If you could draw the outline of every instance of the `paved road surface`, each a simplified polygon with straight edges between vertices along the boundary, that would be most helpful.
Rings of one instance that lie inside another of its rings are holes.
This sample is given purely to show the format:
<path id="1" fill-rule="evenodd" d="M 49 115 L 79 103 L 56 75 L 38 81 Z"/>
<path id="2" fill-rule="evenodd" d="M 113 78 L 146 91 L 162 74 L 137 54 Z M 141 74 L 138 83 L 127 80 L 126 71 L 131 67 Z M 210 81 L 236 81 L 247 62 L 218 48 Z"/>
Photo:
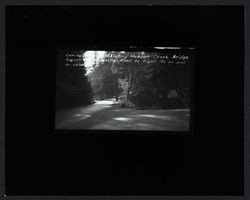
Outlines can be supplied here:
<path id="1" fill-rule="evenodd" d="M 112 104 L 116 104 L 116 102 L 112 100 L 106 100 L 102 101 L 96 101 L 96 103 L 92 104 L 93 105 L 79 107 L 71 109 L 60 110 L 56 111 L 56 128 L 65 128 L 69 126 L 70 125 L 75 124 L 75 123 L 83 120 L 91 116 L 95 113 L 104 109 L 111 107 Z"/>
<path id="2" fill-rule="evenodd" d="M 61 129 L 80 129 L 115 130 L 170 130 L 184 131 L 189 129 L 189 109 L 169 110 L 136 110 L 129 108 L 121 108 L 116 102 L 109 100 L 107 101 L 99 101 L 93 105 L 72 109 L 57 111 L 56 116 L 56 128 Z"/>

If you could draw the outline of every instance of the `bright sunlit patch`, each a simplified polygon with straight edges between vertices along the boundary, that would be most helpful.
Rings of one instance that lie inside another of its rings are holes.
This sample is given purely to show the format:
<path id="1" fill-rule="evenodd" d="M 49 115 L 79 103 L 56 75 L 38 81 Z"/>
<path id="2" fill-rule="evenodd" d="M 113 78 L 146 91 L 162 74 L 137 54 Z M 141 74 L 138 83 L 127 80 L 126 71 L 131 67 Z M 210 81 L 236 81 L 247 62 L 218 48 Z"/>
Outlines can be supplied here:
<path id="1" fill-rule="evenodd" d="M 77 114 L 72 117 L 79 117 L 83 115 L 81 114 Z"/>
<path id="2" fill-rule="evenodd" d="M 159 116 L 154 115 L 144 114 L 146 115 L 139 115 L 142 117 L 148 117 L 155 118 Z"/>
<path id="3" fill-rule="evenodd" d="M 127 121 L 132 120 L 130 118 L 120 117 L 116 118 L 114 118 L 114 120 L 121 121 Z"/>
<path id="4" fill-rule="evenodd" d="M 85 115 L 80 119 L 85 119 L 91 117 L 91 115 Z"/>
<path id="5" fill-rule="evenodd" d="M 91 117 L 91 115 L 83 114 L 77 114 L 72 116 L 74 117 L 78 118 L 76 117 L 82 117 L 78 119 L 84 119 L 88 117 Z"/>
<path id="6" fill-rule="evenodd" d="M 160 119 L 171 120 L 174 118 L 169 116 L 163 116 L 155 115 L 143 114 L 145 115 L 140 115 L 137 117 L 142 117 L 153 118 Z"/>
<path id="7" fill-rule="evenodd" d="M 113 104 L 113 101 L 106 101 L 108 100 L 101 101 L 97 101 L 96 99 L 96 104 Z"/>

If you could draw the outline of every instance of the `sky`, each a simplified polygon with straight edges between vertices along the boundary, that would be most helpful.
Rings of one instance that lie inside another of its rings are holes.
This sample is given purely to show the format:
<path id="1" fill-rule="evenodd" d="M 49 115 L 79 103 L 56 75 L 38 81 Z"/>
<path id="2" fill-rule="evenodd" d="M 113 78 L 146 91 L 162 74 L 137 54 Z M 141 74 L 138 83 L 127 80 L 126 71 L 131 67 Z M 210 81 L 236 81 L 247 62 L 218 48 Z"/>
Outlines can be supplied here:
<path id="1" fill-rule="evenodd" d="M 85 56 L 84 60 L 85 66 L 87 70 L 87 76 L 90 73 L 93 68 L 93 64 L 95 63 L 95 55 L 96 53 L 96 57 L 97 61 L 99 61 L 104 57 L 105 51 L 86 51 L 84 54 L 84 58 Z"/>

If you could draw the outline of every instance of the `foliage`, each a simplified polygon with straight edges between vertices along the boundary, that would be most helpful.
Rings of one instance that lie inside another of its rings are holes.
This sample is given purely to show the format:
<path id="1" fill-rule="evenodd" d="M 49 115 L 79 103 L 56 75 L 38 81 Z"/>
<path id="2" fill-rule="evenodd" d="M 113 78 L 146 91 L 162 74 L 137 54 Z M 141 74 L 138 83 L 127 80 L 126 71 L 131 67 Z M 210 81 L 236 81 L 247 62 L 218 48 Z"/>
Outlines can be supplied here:
<path id="1" fill-rule="evenodd" d="M 96 95 L 102 98 L 113 97 L 111 96 L 122 94 L 126 97 L 128 101 L 133 103 L 135 107 L 140 109 L 149 108 L 154 108 L 188 107 L 189 94 L 188 93 L 190 77 L 190 69 L 188 65 L 181 65 L 174 63 L 169 63 L 155 62 L 155 57 L 167 57 L 169 56 L 148 52 L 125 52 L 113 51 L 108 53 L 110 56 L 116 59 L 112 61 L 106 60 L 98 65 L 91 75 L 91 82 Z M 179 93 L 178 98 L 169 98 L 168 94 L 170 90 L 175 90 Z M 127 82 L 126 91 L 120 84 L 120 91 L 119 88 L 119 79 Z M 130 62 L 122 62 L 129 57 Z M 142 57 L 145 59 L 137 59 Z M 154 62 L 152 62 L 152 58 L 154 58 Z"/>
<path id="2" fill-rule="evenodd" d="M 94 91 L 96 98 L 101 99 L 112 98 L 119 95 L 121 91 L 120 90 L 118 80 L 118 74 L 113 71 L 112 68 L 112 64 L 105 62 L 101 62 L 103 63 L 99 63 L 98 68 L 97 66 L 89 76 L 91 81 L 91 85 Z"/>
<path id="3" fill-rule="evenodd" d="M 86 70 L 83 61 L 79 60 L 75 61 L 74 66 L 73 64 L 68 66 L 63 61 L 63 59 L 68 52 L 62 51 L 60 55 L 59 56 L 59 61 L 57 69 L 57 82 L 56 88 L 57 86 L 57 91 L 56 98 L 57 108 L 62 108 L 74 106 L 85 105 L 90 104 L 93 100 L 93 92 L 89 81 L 87 76 L 86 75 Z M 71 55 L 76 55 L 79 53 L 77 52 L 71 52 Z"/>

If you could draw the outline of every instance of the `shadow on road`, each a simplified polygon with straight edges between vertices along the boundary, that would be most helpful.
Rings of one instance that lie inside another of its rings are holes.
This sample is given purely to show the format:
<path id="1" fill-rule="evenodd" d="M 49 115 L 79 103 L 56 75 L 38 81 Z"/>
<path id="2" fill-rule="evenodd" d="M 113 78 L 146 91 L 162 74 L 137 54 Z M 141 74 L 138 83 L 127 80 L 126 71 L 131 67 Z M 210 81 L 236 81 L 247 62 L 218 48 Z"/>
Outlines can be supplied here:
<path id="1" fill-rule="evenodd" d="M 94 130 L 145 130 L 168 131 L 188 131 L 189 127 L 189 118 L 190 112 L 188 109 L 172 110 L 135 110 L 131 108 L 122 108 L 117 104 L 112 104 L 110 105 L 106 106 L 105 104 L 106 108 L 91 114 L 83 114 L 80 116 L 80 120 L 76 121 L 73 120 L 71 124 L 63 127 L 65 129 L 79 129 L 83 130 L 87 129 Z"/>

